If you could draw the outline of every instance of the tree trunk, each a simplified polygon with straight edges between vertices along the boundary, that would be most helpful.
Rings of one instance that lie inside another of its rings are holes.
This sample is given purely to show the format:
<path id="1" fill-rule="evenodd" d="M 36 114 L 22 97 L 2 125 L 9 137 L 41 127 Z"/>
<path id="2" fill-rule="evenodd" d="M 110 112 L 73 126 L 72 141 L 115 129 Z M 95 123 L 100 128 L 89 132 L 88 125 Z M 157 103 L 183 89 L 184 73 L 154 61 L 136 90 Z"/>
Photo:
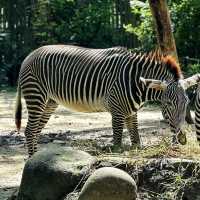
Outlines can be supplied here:
<path id="1" fill-rule="evenodd" d="M 152 15 L 153 15 L 154 23 L 156 28 L 157 36 L 158 43 L 161 51 L 165 54 L 174 56 L 177 60 L 178 63 L 178 58 L 176 48 L 174 37 L 172 32 L 170 16 L 166 0 L 148 0 L 149 2 L 150 7 Z"/>
<path id="2" fill-rule="evenodd" d="M 176 46 L 172 30 L 170 16 L 166 0 L 148 0 L 149 2 L 150 7 L 156 29 L 157 35 L 157 39 L 159 47 L 161 51 L 164 55 L 171 55 L 176 58 L 177 62 L 179 62 L 177 53 Z M 191 110 L 191 105 L 188 105 L 186 115 L 186 121 L 189 123 L 194 123 L 194 122 L 191 115 L 190 108 Z"/>

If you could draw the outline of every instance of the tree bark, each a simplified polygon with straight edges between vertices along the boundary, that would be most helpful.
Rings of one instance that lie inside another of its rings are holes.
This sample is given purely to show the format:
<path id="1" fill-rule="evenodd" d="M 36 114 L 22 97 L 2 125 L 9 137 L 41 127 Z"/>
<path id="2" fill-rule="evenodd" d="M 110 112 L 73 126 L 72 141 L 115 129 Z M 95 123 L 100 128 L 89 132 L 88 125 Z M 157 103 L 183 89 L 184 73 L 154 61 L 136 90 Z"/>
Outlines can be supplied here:
<path id="1" fill-rule="evenodd" d="M 175 42 L 172 30 L 170 16 L 166 0 L 148 0 L 149 2 L 150 7 L 152 15 L 153 15 L 154 23 L 156 28 L 158 44 L 160 48 L 161 52 L 162 52 L 167 55 L 171 55 L 175 57 L 178 63 L 178 59 Z"/>
<path id="2" fill-rule="evenodd" d="M 148 0 L 153 18 L 154 23 L 156 28 L 157 35 L 157 39 L 159 47 L 161 51 L 164 55 L 171 55 L 176 58 L 177 62 L 179 63 L 176 47 L 175 40 L 173 35 L 171 23 L 170 16 L 166 0 Z M 190 113 L 192 103 L 191 102 L 189 106 L 188 104 L 186 115 L 186 121 L 191 124 L 192 123 L 194 123 L 193 118 L 192 120 L 191 111 Z"/>

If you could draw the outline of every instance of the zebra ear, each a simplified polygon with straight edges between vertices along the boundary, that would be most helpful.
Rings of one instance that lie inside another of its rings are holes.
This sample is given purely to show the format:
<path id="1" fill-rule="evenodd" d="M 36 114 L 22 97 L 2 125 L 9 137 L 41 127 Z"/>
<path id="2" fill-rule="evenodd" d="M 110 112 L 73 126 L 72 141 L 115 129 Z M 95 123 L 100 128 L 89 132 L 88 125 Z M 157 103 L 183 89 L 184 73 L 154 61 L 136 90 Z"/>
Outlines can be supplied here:
<path id="1" fill-rule="evenodd" d="M 196 74 L 192 76 L 183 80 L 183 85 L 184 89 L 188 89 L 190 87 L 199 83 L 200 81 L 200 74 Z"/>
<path id="2" fill-rule="evenodd" d="M 165 90 L 167 87 L 167 85 L 164 81 L 152 79 L 146 79 L 142 77 L 140 77 L 140 80 L 146 87 L 151 88 L 158 90 Z"/>

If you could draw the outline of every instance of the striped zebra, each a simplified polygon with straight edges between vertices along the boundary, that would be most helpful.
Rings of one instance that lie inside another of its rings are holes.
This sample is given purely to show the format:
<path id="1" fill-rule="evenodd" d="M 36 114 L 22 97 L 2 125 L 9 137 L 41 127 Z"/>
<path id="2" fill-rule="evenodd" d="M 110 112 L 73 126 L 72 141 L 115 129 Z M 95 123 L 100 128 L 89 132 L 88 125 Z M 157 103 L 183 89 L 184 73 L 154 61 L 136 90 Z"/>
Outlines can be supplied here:
<path id="1" fill-rule="evenodd" d="M 38 136 L 50 117 L 60 103 L 61 104 L 76 111 L 87 112 L 95 112 L 106 111 L 111 113 L 113 133 L 114 146 L 121 146 L 122 133 L 125 124 L 130 134 L 130 138 L 133 145 L 141 145 L 140 137 L 138 133 L 137 116 L 137 112 L 146 101 L 161 101 L 164 110 L 172 130 L 175 133 L 179 132 L 184 121 L 186 108 L 188 100 L 184 89 L 190 86 L 183 78 L 180 68 L 174 60 L 168 56 L 162 56 L 155 53 L 150 54 L 132 53 L 124 48 L 92 49 L 68 45 L 50 45 L 38 48 L 26 57 L 22 64 L 19 75 L 15 120 L 18 131 L 20 130 L 21 122 L 21 93 L 23 94 L 27 106 L 28 114 L 28 120 L 25 133 L 29 156 L 33 155 L 37 150 L 37 142 Z"/>
<path id="2" fill-rule="evenodd" d="M 195 121 L 196 133 L 198 142 L 200 143 L 200 85 L 199 85 L 196 91 L 195 106 Z"/>
<path id="3" fill-rule="evenodd" d="M 190 100 L 189 106 L 187 108 L 187 112 L 185 113 L 189 113 L 186 115 L 186 119 L 185 119 L 188 124 L 195 124 L 197 140 L 199 143 L 200 145 L 200 85 L 196 86 L 191 89 L 193 90 L 188 91 L 187 94 Z M 195 122 L 193 119 L 191 114 L 191 110 L 194 110 L 195 114 Z M 194 76 L 198 76 L 200 80 L 200 74 L 198 74 Z"/>

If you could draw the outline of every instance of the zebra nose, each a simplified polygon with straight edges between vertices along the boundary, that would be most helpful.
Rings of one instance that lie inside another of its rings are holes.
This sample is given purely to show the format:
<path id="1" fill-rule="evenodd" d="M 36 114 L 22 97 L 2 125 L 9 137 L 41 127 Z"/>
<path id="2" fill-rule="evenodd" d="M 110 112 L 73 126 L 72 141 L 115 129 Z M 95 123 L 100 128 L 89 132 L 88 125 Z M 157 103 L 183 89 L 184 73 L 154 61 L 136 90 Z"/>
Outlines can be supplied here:
<path id="1" fill-rule="evenodd" d="M 180 144 L 185 145 L 187 142 L 186 133 L 181 130 L 180 130 L 178 134 L 177 135 L 177 140 Z"/>

